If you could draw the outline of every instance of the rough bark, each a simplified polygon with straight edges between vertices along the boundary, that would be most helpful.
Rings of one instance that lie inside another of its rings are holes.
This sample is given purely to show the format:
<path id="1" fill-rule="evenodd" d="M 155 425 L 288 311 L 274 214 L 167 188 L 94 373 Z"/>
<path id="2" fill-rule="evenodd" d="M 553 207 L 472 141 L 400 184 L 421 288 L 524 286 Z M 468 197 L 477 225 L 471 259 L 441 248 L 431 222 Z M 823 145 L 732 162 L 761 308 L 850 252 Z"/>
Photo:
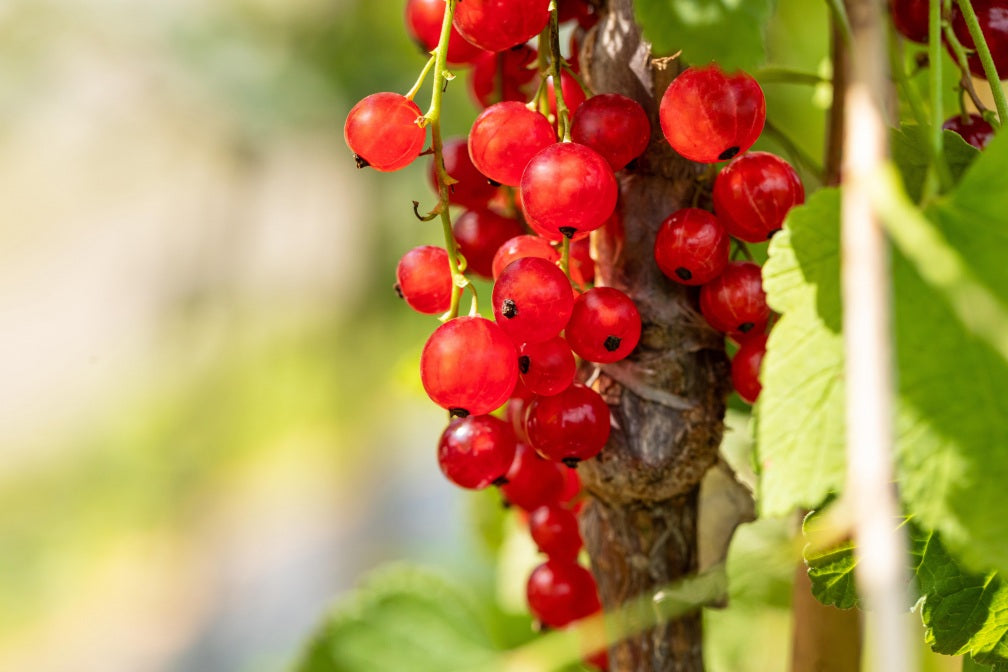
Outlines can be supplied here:
<path id="1" fill-rule="evenodd" d="M 717 462 L 729 370 L 722 336 L 710 329 L 697 311 L 697 290 L 678 285 L 663 276 L 653 261 L 654 236 L 662 220 L 678 208 L 690 206 L 704 168 L 677 156 L 663 139 L 657 119 L 658 103 L 664 90 L 680 68 L 676 60 L 653 60 L 634 20 L 632 0 L 610 0 L 582 52 L 583 69 L 594 92 L 617 92 L 639 101 L 652 118 L 653 143 L 636 167 L 621 176 L 620 224 L 609 226 L 595 235 L 593 249 L 598 265 L 597 283 L 627 291 L 640 308 L 644 327 L 640 345 L 627 361 L 584 372 L 597 378 L 596 386 L 612 409 L 613 431 L 608 445 L 599 457 L 582 464 L 578 470 L 592 498 L 582 516 L 582 528 L 604 607 L 610 609 L 697 570 L 697 496 L 703 474 Z M 612 672 L 693 672 L 703 670 L 700 615 L 694 614 L 618 644 L 609 652 Z"/>

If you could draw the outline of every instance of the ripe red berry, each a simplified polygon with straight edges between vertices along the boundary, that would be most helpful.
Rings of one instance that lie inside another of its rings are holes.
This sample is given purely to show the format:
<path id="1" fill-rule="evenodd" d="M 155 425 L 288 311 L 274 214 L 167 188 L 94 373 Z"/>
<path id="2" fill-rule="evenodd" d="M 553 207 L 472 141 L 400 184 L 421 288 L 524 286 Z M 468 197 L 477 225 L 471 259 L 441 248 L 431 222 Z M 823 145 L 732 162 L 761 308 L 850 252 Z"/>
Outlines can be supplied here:
<path id="1" fill-rule="evenodd" d="M 685 208 L 675 212 L 663 221 L 657 233 L 654 250 L 655 259 L 660 269 L 667 277 L 685 285 L 700 285 L 710 281 L 721 273 L 729 262 L 730 239 L 723 225 L 709 212 L 696 208 Z"/>
<path id="2" fill-rule="evenodd" d="M 581 105 L 572 119 L 571 136 L 574 141 L 589 147 L 605 158 L 614 171 L 624 168 L 628 163 L 642 154 L 647 148 L 650 138 L 651 127 L 646 112 L 636 101 L 618 94 L 600 94 L 592 97 Z"/>
<path id="3" fill-rule="evenodd" d="M 642 328 L 640 315 L 632 299 L 619 290 L 608 287 L 595 287 L 577 297 L 565 333 L 565 337 L 575 354 L 588 361 L 599 363 L 610 363 L 625 358 L 636 346 L 640 338 Z"/>
<path id="4" fill-rule="evenodd" d="M 558 502 L 564 491 L 565 479 L 563 472 L 568 470 L 560 464 L 543 458 L 525 443 L 519 443 L 516 448 L 515 459 L 506 475 L 507 483 L 501 486 L 501 492 L 508 502 L 526 511 L 530 511 L 542 505 Z"/>
<path id="5" fill-rule="evenodd" d="M 580 232 L 589 232 L 601 226 L 615 209 L 618 189 L 612 169 L 598 153 L 581 144 L 566 142 L 552 144 L 539 152 L 528 162 L 521 179 L 521 197 L 523 206 L 535 229 L 550 239 L 559 240 L 561 235 L 570 238 Z"/>
<path id="6" fill-rule="evenodd" d="M 438 46 L 446 4 L 444 0 L 407 0 L 405 11 L 405 21 L 408 32 L 426 53 L 432 51 Z M 464 39 L 452 25 L 447 52 L 447 62 L 458 65 L 471 62 L 484 51 Z"/>
<path id="7" fill-rule="evenodd" d="M 518 361 L 521 380 L 530 391 L 537 395 L 546 396 L 558 394 L 572 384 L 576 371 L 575 358 L 567 342 L 559 336 L 539 342 L 526 342 L 520 347 Z"/>
<path id="8" fill-rule="evenodd" d="M 454 25 L 463 36 L 472 43 L 488 51 L 501 51 L 525 42 L 542 31 L 549 19 L 549 0 L 466 0 L 457 5 L 454 17 Z"/>
<path id="9" fill-rule="evenodd" d="M 535 93 L 537 72 L 535 65 L 537 58 L 537 51 L 525 43 L 507 50 L 498 52 L 484 52 L 475 60 L 468 80 L 470 93 L 480 106 L 485 108 L 495 103 L 505 101 L 518 101 L 523 103 Z"/>
<path id="10" fill-rule="evenodd" d="M 541 506 L 530 512 L 528 524 L 530 535 L 540 551 L 544 553 L 551 559 L 572 562 L 576 560 L 582 545 L 582 540 L 576 516 L 569 510 L 558 505 L 554 504 Z"/>
<path id="11" fill-rule="evenodd" d="M 452 279 L 447 252 L 442 248 L 434 246 L 421 246 L 408 251 L 399 261 L 396 271 L 396 290 L 409 306 L 420 313 L 429 314 L 443 313 L 449 309 L 452 290 Z"/>
<path id="12" fill-rule="evenodd" d="M 429 338 L 422 351 L 420 363 L 421 380 L 425 390 L 434 402 L 458 416 L 486 414 L 504 404 L 514 388 L 518 375 L 516 348 L 508 336 L 492 321 L 479 317 L 458 317 L 440 325 Z"/>
<path id="13" fill-rule="evenodd" d="M 564 469 L 565 479 L 565 484 L 563 492 L 560 498 L 560 503 L 566 506 L 571 506 L 576 498 L 581 494 L 582 486 L 580 478 L 576 469 Z"/>
<path id="14" fill-rule="evenodd" d="M 548 146 L 555 144 L 556 138 L 554 131 L 546 117 L 525 107 L 521 102 L 507 101 L 492 105 L 482 112 L 475 121 L 469 134 L 469 155 L 477 169 L 491 180 L 511 186 L 518 186 L 521 181 L 523 171 L 531 158 Z"/>
<path id="15" fill-rule="evenodd" d="M 903 36 L 912 41 L 920 43 L 927 43 L 929 36 L 929 0 L 889 0 L 890 12 L 894 26 Z"/>
<path id="16" fill-rule="evenodd" d="M 715 63 L 708 66 L 688 68 L 673 81 L 663 95 L 659 110 L 660 123 L 664 135 L 674 150 L 684 157 L 697 162 L 710 163 L 727 160 L 747 150 L 757 139 L 765 123 L 765 100 L 762 90 L 752 77 L 741 72 L 728 77 Z"/>
<path id="17" fill-rule="evenodd" d="M 586 285 L 594 282 L 595 276 L 595 262 L 591 255 L 591 247 L 590 240 L 586 237 L 582 238 L 577 238 L 571 241 L 569 255 L 569 269 L 572 280 L 579 285 Z"/>
<path id="18" fill-rule="evenodd" d="M 401 169 L 413 161 L 419 154 L 425 142 L 426 131 L 415 123 L 423 114 L 414 102 L 397 93 L 383 92 L 369 95 L 356 104 L 349 113 L 344 128 L 344 137 L 347 144 L 354 153 L 359 167 L 369 166 L 384 172 Z"/>
<path id="19" fill-rule="evenodd" d="M 592 27 L 597 22 L 598 18 L 593 9 L 585 0 L 558 0 L 558 22 L 562 23 L 568 21 L 577 20 L 579 27 L 585 30 Z"/>
<path id="20" fill-rule="evenodd" d="M 561 71 L 561 91 L 569 114 L 573 114 L 586 100 L 586 96 L 583 90 L 574 78 L 565 71 Z M 556 95 L 554 89 L 553 79 L 551 75 L 547 79 L 547 94 L 548 106 L 551 114 L 557 115 L 556 102 Z"/>
<path id="21" fill-rule="evenodd" d="M 516 439 L 510 425 L 494 416 L 480 415 L 453 419 L 441 436 L 438 447 L 438 463 L 445 476 L 458 486 L 469 489 L 481 489 L 502 480 L 513 461 L 516 448 Z"/>
<path id="22" fill-rule="evenodd" d="M 763 242 L 781 228 L 785 217 L 791 208 L 804 202 L 804 188 L 798 175 L 789 163 L 777 156 L 764 152 L 750 152 L 735 159 L 720 171 L 715 181 L 713 192 L 714 210 L 730 235 L 748 242 Z"/>
<path id="23" fill-rule="evenodd" d="M 468 154 L 468 147 L 466 138 L 452 138 L 444 140 L 443 153 L 445 169 L 448 175 L 457 181 L 449 186 L 449 199 L 450 203 L 472 209 L 486 208 L 488 203 L 498 191 L 496 187 L 490 184 L 485 176 L 476 169 Z M 428 177 L 435 192 L 438 190 L 435 160 L 433 156 L 429 165 Z"/>
<path id="24" fill-rule="evenodd" d="M 757 334 L 744 339 L 731 362 L 731 376 L 734 388 L 741 398 L 750 404 L 755 403 L 761 390 L 761 385 L 759 377 L 761 363 L 766 351 L 767 336 L 763 334 Z"/>
<path id="25" fill-rule="evenodd" d="M 971 3 L 981 27 L 981 31 L 990 50 L 998 76 L 1002 79 L 1008 77 L 1008 4 L 1002 0 L 972 0 Z M 958 6 L 953 3 L 952 12 L 952 26 L 957 39 L 968 49 L 975 49 L 974 43 Z M 968 57 L 969 70 L 976 76 L 984 78 L 985 74 L 979 57 L 974 53 Z"/>
<path id="26" fill-rule="evenodd" d="M 753 262 L 730 262 L 721 275 L 701 287 L 700 296 L 700 306 L 702 314 L 714 329 L 733 335 L 746 334 L 754 330 L 758 332 L 765 327 L 770 313 L 763 290 L 760 267 Z"/>
<path id="27" fill-rule="evenodd" d="M 534 397 L 526 412 L 526 430 L 532 446 L 543 456 L 573 467 L 580 461 L 592 458 L 602 450 L 610 434 L 610 408 L 596 391 L 577 382 L 556 395 Z"/>
<path id="28" fill-rule="evenodd" d="M 497 250 L 510 239 L 523 233 L 523 228 L 517 220 L 501 216 L 489 210 L 481 209 L 467 211 L 457 218 L 453 226 L 453 234 L 467 263 L 467 270 L 486 278 L 492 277 L 492 263 Z"/>
<path id="29" fill-rule="evenodd" d="M 558 335 L 570 317 L 574 301 L 572 288 L 568 279 L 556 265 L 540 257 L 524 257 L 514 261 L 503 270 L 494 285 L 492 292 L 493 311 L 497 324 L 517 343 L 544 341 Z"/>
<path id="30" fill-rule="evenodd" d="M 956 132 L 968 143 L 981 151 L 994 136 L 994 129 L 982 116 L 975 114 L 968 114 L 968 120 L 964 120 L 962 115 L 957 115 L 946 120 L 941 128 Z"/>
<path id="31" fill-rule="evenodd" d="M 575 562 L 555 560 L 551 559 L 535 568 L 527 581 L 526 594 L 530 610 L 535 618 L 545 625 L 555 628 L 561 628 L 572 622 L 596 613 L 601 607 L 598 599 L 596 583 L 590 572 Z"/>
<path id="32" fill-rule="evenodd" d="M 559 255 L 546 239 L 533 235 L 519 235 L 505 242 L 498 250 L 494 257 L 492 264 L 493 278 L 496 280 L 502 270 L 512 262 L 520 258 L 529 257 L 539 257 L 551 262 L 559 261 Z"/>

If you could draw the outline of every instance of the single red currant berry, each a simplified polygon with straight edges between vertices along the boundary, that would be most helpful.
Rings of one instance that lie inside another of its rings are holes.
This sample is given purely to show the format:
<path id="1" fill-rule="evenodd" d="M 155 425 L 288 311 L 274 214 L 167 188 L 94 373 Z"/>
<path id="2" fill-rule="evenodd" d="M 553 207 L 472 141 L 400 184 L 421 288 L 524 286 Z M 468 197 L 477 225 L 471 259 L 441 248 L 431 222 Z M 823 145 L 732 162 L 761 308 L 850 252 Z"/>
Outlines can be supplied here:
<path id="1" fill-rule="evenodd" d="M 480 107 L 485 108 L 495 103 L 505 101 L 518 101 L 523 103 L 535 93 L 537 72 L 535 65 L 537 58 L 537 51 L 525 43 L 507 50 L 498 52 L 484 52 L 475 60 L 468 80 L 470 93 Z"/>
<path id="2" fill-rule="evenodd" d="M 517 220 L 501 216 L 489 210 L 480 209 L 467 211 L 457 218 L 453 226 L 453 234 L 467 263 L 467 270 L 485 278 L 492 278 L 492 263 L 498 249 L 510 239 L 523 233 L 523 228 Z"/>
<path id="3" fill-rule="evenodd" d="M 645 111 L 636 101 L 618 94 L 603 94 L 594 96 L 582 104 L 572 118 L 571 127 L 571 136 L 574 142 L 587 146 L 599 153 L 610 165 L 614 171 L 621 169 L 644 152 L 648 146 L 651 131 L 650 122 Z"/>
<path id="4" fill-rule="evenodd" d="M 731 362 L 731 376 L 734 388 L 741 398 L 751 404 L 755 403 L 761 390 L 761 385 L 759 377 L 761 363 L 766 352 L 767 336 L 760 334 L 744 339 Z"/>
<path id="5" fill-rule="evenodd" d="M 714 210 L 730 235 L 748 242 L 764 242 L 782 227 L 784 218 L 791 208 L 804 202 L 804 189 L 797 173 L 789 163 L 775 155 L 764 152 L 750 152 L 735 159 L 720 171 L 715 181 L 713 192 Z"/>
<path id="6" fill-rule="evenodd" d="M 457 182 L 449 186 L 449 199 L 450 203 L 472 209 L 485 209 L 488 203 L 498 191 L 474 166 L 468 154 L 468 147 L 466 138 L 453 138 L 444 140 L 443 151 L 444 165 L 447 174 Z M 428 177 L 435 193 L 438 189 L 435 159 L 432 157 L 429 167 Z"/>
<path id="7" fill-rule="evenodd" d="M 517 259 L 527 257 L 538 257 L 554 263 L 559 260 L 559 255 L 546 239 L 533 235 L 519 235 L 505 242 L 498 250 L 494 257 L 492 264 L 493 278 L 496 280 L 504 268 Z"/>
<path id="8" fill-rule="evenodd" d="M 545 148 L 556 143 L 556 137 L 553 129 L 546 117 L 525 107 L 521 102 L 507 101 L 491 105 L 479 115 L 472 126 L 469 137 L 469 153 L 473 163 L 482 174 L 499 183 L 517 187 L 521 181 L 523 171 L 533 156 Z"/>
<path id="9" fill-rule="evenodd" d="M 929 35 L 929 0 L 889 0 L 889 7 L 893 23 L 898 32 L 911 41 L 927 44 Z"/>
<path id="10" fill-rule="evenodd" d="M 413 161 L 419 154 L 425 142 L 426 130 L 415 123 L 422 113 L 414 102 L 397 93 L 385 92 L 369 95 L 356 104 L 349 113 L 344 128 L 344 137 L 347 144 L 354 153 L 359 168 L 370 166 L 377 170 L 385 172 L 401 169 Z"/>
<path id="11" fill-rule="evenodd" d="M 654 250 L 655 259 L 660 269 L 668 277 L 685 285 L 700 285 L 710 281 L 721 273 L 729 262 L 730 239 L 723 225 L 709 212 L 696 208 L 686 208 L 677 211 L 664 220 L 660 226 L 656 238 Z"/>
<path id="12" fill-rule="evenodd" d="M 568 113 L 572 115 L 586 100 L 586 96 L 583 90 L 574 78 L 565 71 L 561 71 L 561 90 Z M 557 112 L 556 107 L 556 95 L 554 89 L 553 79 L 551 75 L 547 79 L 547 94 L 548 106 L 551 114 L 556 116 Z"/>
<path id="13" fill-rule="evenodd" d="M 528 524 L 530 535 L 540 551 L 546 554 L 550 559 L 575 562 L 583 544 L 576 516 L 570 510 L 554 504 L 538 507 L 530 513 Z"/>
<path id="14" fill-rule="evenodd" d="M 488 51 L 501 51 L 525 42 L 542 31 L 549 19 L 549 0 L 466 0 L 457 5 L 454 17 L 454 25 L 463 36 L 472 43 Z"/>
<path id="15" fill-rule="evenodd" d="M 407 0 L 405 11 L 405 21 L 408 32 L 424 52 L 430 52 L 438 47 L 446 4 L 444 0 Z M 449 40 L 446 60 L 451 64 L 459 65 L 470 63 L 484 51 L 464 39 L 452 25 Z"/>
<path id="16" fill-rule="evenodd" d="M 458 486 L 469 489 L 482 489 L 494 483 L 502 484 L 506 473 L 513 461 L 516 448 L 516 439 L 510 425 L 494 416 L 480 415 L 453 419 L 441 436 L 438 447 L 438 463 L 445 476 Z"/>
<path id="17" fill-rule="evenodd" d="M 609 287 L 595 287 L 577 297 L 565 333 L 565 337 L 575 354 L 588 361 L 599 363 L 610 363 L 625 358 L 636 346 L 640 338 L 642 326 L 640 314 L 632 299 L 619 290 Z"/>
<path id="18" fill-rule="evenodd" d="M 942 128 L 956 132 L 968 143 L 981 151 L 994 136 L 994 129 L 982 116 L 975 114 L 969 114 L 965 119 L 960 115 L 953 116 L 944 122 Z"/>
<path id="19" fill-rule="evenodd" d="M 982 33 L 989 48 L 999 78 L 1003 79 L 1008 77 L 1008 4 L 1002 0 L 972 0 L 971 4 L 977 16 Z M 952 12 L 952 27 L 957 38 L 967 49 L 975 49 L 974 43 L 958 6 L 953 3 Z M 974 53 L 968 57 L 969 68 L 973 74 L 979 77 L 986 77 L 979 57 Z"/>
<path id="20" fill-rule="evenodd" d="M 554 263 L 538 257 L 524 257 L 514 261 L 503 270 L 494 285 L 492 292 L 493 310 L 496 322 L 517 343 L 543 341 L 557 336 L 567 323 L 571 313 L 574 301 L 572 288 L 568 279 Z"/>
<path id="21" fill-rule="evenodd" d="M 538 396 L 533 399 L 526 412 L 526 429 L 532 446 L 544 456 L 573 468 L 580 461 L 592 458 L 602 450 L 610 434 L 610 408 L 596 391 L 581 384 L 573 384 L 558 394 L 551 396 Z"/>
<path id="22" fill-rule="evenodd" d="M 524 210 L 535 223 L 536 229 L 545 231 L 547 237 L 558 241 L 561 235 L 571 239 L 577 232 L 588 232 L 600 227 L 613 212 L 616 204 L 618 190 L 613 171 L 605 160 L 596 151 L 575 143 L 565 142 L 551 144 L 536 154 L 528 163 L 521 178 L 521 196 Z"/>
<path id="23" fill-rule="evenodd" d="M 754 331 L 761 331 L 765 327 L 770 313 L 763 288 L 760 267 L 753 262 L 730 262 L 721 275 L 700 288 L 700 306 L 702 314 L 714 329 L 733 335 L 744 334 Z"/>
<path id="24" fill-rule="evenodd" d="M 742 72 L 728 77 L 715 63 L 708 66 L 688 68 L 672 82 L 662 97 L 659 110 L 660 123 L 664 135 L 674 150 L 684 157 L 693 161 L 711 163 L 727 160 L 747 150 L 757 139 L 765 123 L 765 100 L 762 90 L 752 77 Z"/>
<path id="25" fill-rule="evenodd" d="M 558 502 L 564 490 L 565 481 L 563 472 L 568 470 L 561 465 L 543 458 L 533 449 L 526 444 L 520 443 L 516 447 L 515 459 L 506 475 L 507 483 L 501 486 L 501 492 L 508 502 L 526 511 L 530 511 L 540 506 Z"/>
<path id="26" fill-rule="evenodd" d="M 570 244 L 569 259 L 569 269 L 572 280 L 579 285 L 583 286 L 594 282 L 595 276 L 595 261 L 592 259 L 590 250 L 591 246 L 589 238 L 583 237 L 572 240 Z"/>
<path id="27" fill-rule="evenodd" d="M 514 388 L 518 375 L 516 348 L 508 336 L 492 321 L 479 317 L 458 317 L 440 325 L 428 339 L 421 354 L 420 367 L 421 380 L 425 390 L 433 401 L 458 417 L 487 414 L 505 403 Z"/>
<path id="28" fill-rule="evenodd" d="M 453 285 L 447 252 L 442 248 L 434 246 L 421 246 L 408 251 L 399 261 L 396 271 L 396 290 L 412 309 L 425 314 L 438 314 L 449 310 Z"/>
<path id="29" fill-rule="evenodd" d="M 530 610 L 533 616 L 546 626 L 557 628 L 562 628 L 570 623 L 598 612 L 601 608 L 594 579 L 589 571 L 575 562 L 550 559 L 534 569 L 528 580 L 526 594 Z"/>
<path id="30" fill-rule="evenodd" d="M 518 362 L 521 379 L 529 390 L 537 395 L 548 396 L 558 394 L 572 384 L 576 371 L 575 358 L 567 342 L 558 335 L 545 341 L 524 343 L 519 349 L 519 358 Z"/>
<path id="31" fill-rule="evenodd" d="M 592 7 L 584 0 L 558 0 L 558 22 L 562 23 L 573 20 L 577 20 L 581 28 L 586 29 L 591 27 L 598 20 Z"/>

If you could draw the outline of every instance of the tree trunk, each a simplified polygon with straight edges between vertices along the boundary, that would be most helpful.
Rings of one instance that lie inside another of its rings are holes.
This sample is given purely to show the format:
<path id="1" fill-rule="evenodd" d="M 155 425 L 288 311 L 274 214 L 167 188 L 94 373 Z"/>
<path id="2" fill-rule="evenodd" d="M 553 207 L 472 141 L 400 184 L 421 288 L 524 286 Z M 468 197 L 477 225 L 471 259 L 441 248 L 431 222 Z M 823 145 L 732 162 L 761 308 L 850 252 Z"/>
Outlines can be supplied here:
<path id="1" fill-rule="evenodd" d="M 652 144 L 634 168 L 624 171 L 620 180 L 620 224 L 613 223 L 594 235 L 593 250 L 598 266 L 597 283 L 627 291 L 640 309 L 644 327 L 640 344 L 627 361 L 598 367 L 597 388 L 612 408 L 613 430 L 609 443 L 599 457 L 578 467 L 591 499 L 582 516 L 582 528 L 604 607 L 608 610 L 697 570 L 697 499 L 702 476 L 717 462 L 729 376 L 722 335 L 709 328 L 697 308 L 697 290 L 670 281 L 659 271 L 653 257 L 654 236 L 662 220 L 677 209 L 690 206 L 704 167 L 682 159 L 666 143 L 658 125 L 658 103 L 666 87 L 681 67 L 671 59 L 653 60 L 634 20 L 632 0 L 609 0 L 582 51 L 582 69 L 595 93 L 620 93 L 639 101 L 652 118 Z M 694 614 L 620 643 L 609 651 L 612 672 L 696 672 L 703 669 L 700 614 Z M 594 365 L 584 373 L 590 377 L 596 373 Z"/>

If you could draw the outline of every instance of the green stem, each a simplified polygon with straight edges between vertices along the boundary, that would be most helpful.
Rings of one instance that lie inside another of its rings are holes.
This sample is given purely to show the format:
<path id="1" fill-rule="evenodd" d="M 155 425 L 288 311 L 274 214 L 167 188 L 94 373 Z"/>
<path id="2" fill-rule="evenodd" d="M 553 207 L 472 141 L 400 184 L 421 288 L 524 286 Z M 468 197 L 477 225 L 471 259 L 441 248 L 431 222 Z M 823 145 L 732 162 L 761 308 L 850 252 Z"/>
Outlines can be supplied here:
<path id="1" fill-rule="evenodd" d="M 753 71 L 752 76 L 762 84 L 769 83 L 784 83 L 809 85 L 828 84 L 832 83 L 830 79 L 822 77 L 818 74 L 784 66 L 767 66 Z"/>
<path id="2" fill-rule="evenodd" d="M 567 143 L 571 140 L 569 118 L 569 111 L 564 99 L 562 90 L 561 67 L 562 58 L 560 54 L 558 13 L 556 0 L 551 0 L 549 4 L 550 19 L 547 30 L 550 53 L 550 73 L 552 77 L 554 94 L 556 103 L 557 129 L 557 136 Z M 540 44 L 540 54 L 542 49 Z"/>
<path id="3" fill-rule="evenodd" d="M 425 65 L 416 81 L 405 97 L 412 101 L 419 91 L 423 83 L 431 70 L 434 66 L 436 61 L 436 56 L 432 54 Z"/>
<path id="4" fill-rule="evenodd" d="M 889 48 L 890 66 L 891 72 L 910 107 L 915 122 L 922 128 L 927 127 L 929 123 L 921 95 L 916 86 L 907 76 L 901 40 L 890 30 Z"/>
<path id="5" fill-rule="evenodd" d="M 984 37 L 975 12 L 969 0 L 956 0 L 964 19 L 982 65 L 993 95 L 998 114 L 999 122 L 1002 126 L 1008 122 L 1008 104 L 997 73 L 990 50 Z"/>
<path id="6" fill-rule="evenodd" d="M 942 190 L 946 190 L 952 186 L 951 172 L 944 158 L 943 141 L 943 129 L 944 113 L 942 79 L 942 43 L 941 39 L 942 11 L 942 0 L 929 0 L 929 38 L 928 49 L 929 53 L 931 113 L 930 134 L 932 161 L 932 169 Z M 929 175 L 925 182 L 924 193 L 925 200 L 934 192 L 934 179 Z"/>
<path id="7" fill-rule="evenodd" d="M 836 26 L 840 29 L 840 32 L 845 42 L 849 44 L 851 40 L 851 29 L 849 20 L 843 0 L 826 0 Z"/>
<path id="8" fill-rule="evenodd" d="M 963 91 L 968 94 L 977 110 L 982 114 L 987 111 L 986 106 L 979 97 L 973 84 L 972 78 L 968 63 L 968 58 L 965 49 L 955 34 L 951 26 L 946 23 L 943 27 L 943 39 L 950 46 L 961 74 L 960 84 Z M 964 117 L 968 114 L 964 105 L 961 104 L 961 111 Z"/>
<path id="9" fill-rule="evenodd" d="M 565 235 L 562 240 L 561 248 L 560 267 L 564 273 L 570 280 L 569 264 L 570 266 L 570 251 L 571 241 Z"/>

